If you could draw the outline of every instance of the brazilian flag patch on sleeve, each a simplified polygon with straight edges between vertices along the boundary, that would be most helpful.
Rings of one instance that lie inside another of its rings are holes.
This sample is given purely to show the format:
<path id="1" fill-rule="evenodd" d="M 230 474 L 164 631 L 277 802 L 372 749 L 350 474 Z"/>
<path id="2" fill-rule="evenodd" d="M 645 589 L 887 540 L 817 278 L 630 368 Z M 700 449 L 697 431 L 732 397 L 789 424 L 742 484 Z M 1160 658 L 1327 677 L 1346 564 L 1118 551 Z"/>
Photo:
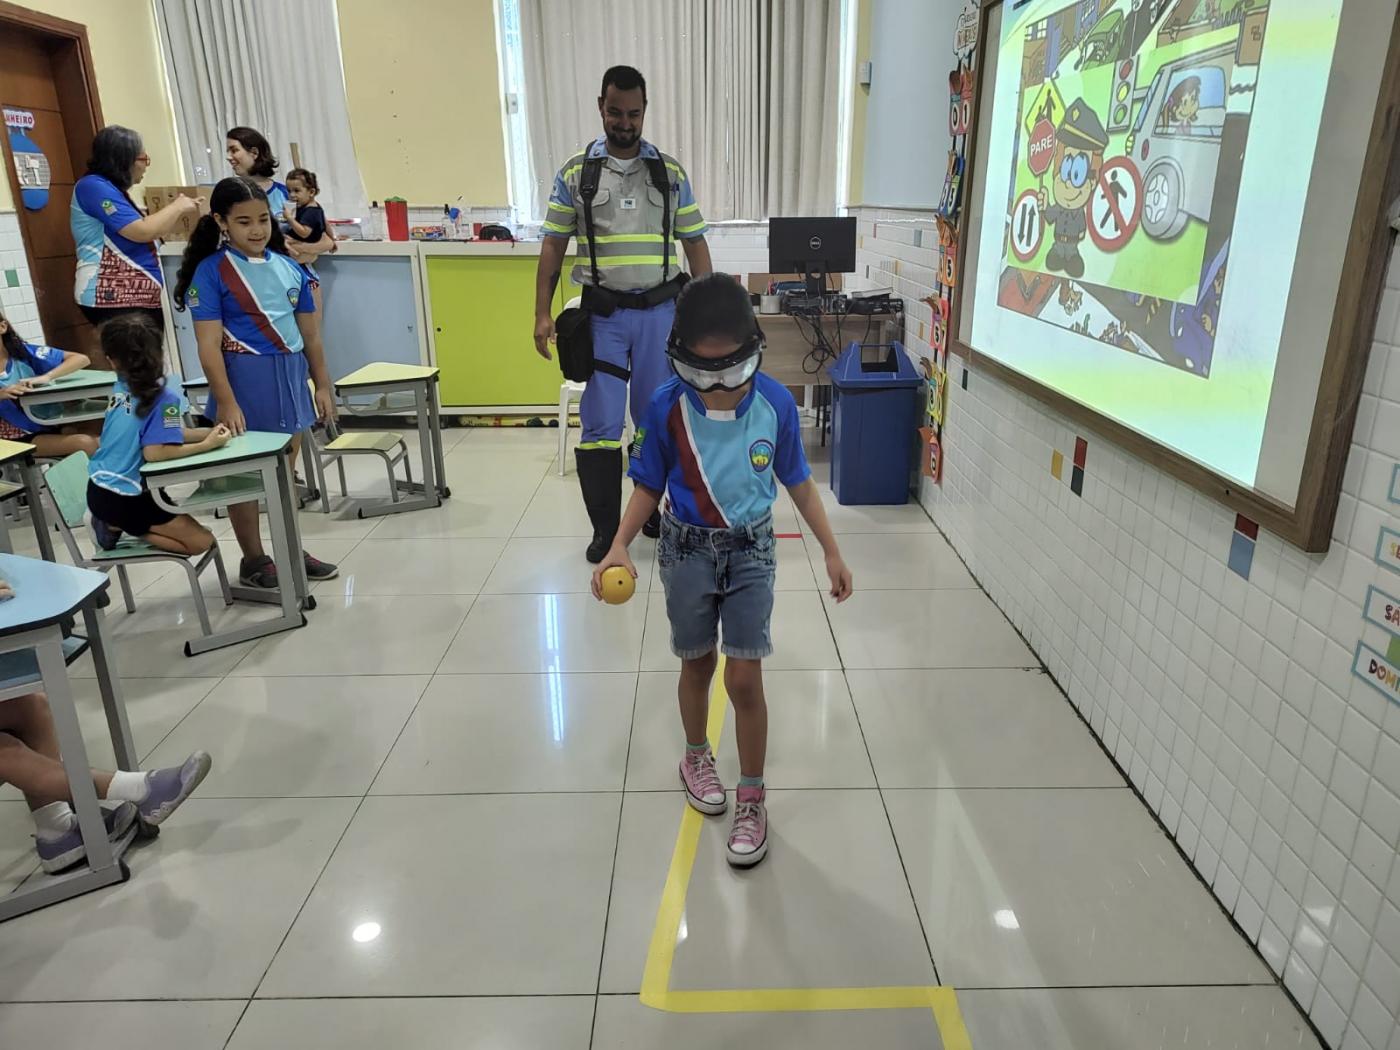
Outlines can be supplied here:
<path id="1" fill-rule="evenodd" d="M 640 460 L 646 435 L 646 429 L 639 426 L 636 430 L 630 446 L 630 458 Z"/>
<path id="2" fill-rule="evenodd" d="M 181 411 L 179 405 L 171 403 L 166 405 L 163 409 L 163 426 L 168 429 L 178 429 L 182 427 Z"/>

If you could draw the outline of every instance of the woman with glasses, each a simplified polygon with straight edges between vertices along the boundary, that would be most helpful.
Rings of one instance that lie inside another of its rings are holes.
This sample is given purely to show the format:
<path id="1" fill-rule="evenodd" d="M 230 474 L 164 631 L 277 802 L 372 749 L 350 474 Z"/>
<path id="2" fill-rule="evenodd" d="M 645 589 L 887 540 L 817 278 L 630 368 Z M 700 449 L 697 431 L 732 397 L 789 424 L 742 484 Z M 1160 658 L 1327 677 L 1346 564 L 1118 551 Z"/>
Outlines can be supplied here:
<path id="1" fill-rule="evenodd" d="M 132 312 L 146 315 L 163 329 L 162 292 L 163 278 L 155 243 L 175 231 L 184 217 L 198 213 L 199 202 L 183 195 L 153 214 L 145 215 L 130 197 L 131 187 L 141 182 L 151 161 L 137 131 L 114 125 L 101 129 L 94 139 L 86 173 L 75 185 L 70 216 L 71 227 L 76 247 L 75 299 L 89 321 L 99 327 L 112 317 Z"/>

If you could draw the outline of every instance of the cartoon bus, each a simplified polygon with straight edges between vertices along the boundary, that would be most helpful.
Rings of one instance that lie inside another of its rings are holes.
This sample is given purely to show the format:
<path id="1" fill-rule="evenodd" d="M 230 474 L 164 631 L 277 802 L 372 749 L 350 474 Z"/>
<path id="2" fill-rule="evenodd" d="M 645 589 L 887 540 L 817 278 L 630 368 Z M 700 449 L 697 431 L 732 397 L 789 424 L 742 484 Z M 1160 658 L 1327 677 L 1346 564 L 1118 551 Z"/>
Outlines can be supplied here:
<path id="1" fill-rule="evenodd" d="M 1137 119 L 1124 147 L 1129 156 L 1133 156 L 1143 174 L 1142 230 L 1155 239 L 1165 241 L 1178 237 L 1192 217 L 1208 223 L 1226 123 L 1230 83 L 1235 64 L 1236 47 L 1233 43 L 1164 64 L 1143 94 Z"/>

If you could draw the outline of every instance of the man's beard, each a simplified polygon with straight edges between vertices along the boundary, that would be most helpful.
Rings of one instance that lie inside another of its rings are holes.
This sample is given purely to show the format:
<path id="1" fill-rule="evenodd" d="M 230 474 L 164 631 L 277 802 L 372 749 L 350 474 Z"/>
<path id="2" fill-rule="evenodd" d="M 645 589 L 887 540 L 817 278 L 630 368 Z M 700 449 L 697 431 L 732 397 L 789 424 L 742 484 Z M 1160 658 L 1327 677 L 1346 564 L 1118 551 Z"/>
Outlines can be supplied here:
<path id="1" fill-rule="evenodd" d="M 629 148 L 635 145 L 639 138 L 639 133 L 635 131 L 627 132 L 618 132 L 611 129 L 605 129 L 606 138 L 611 145 L 620 148 Z"/>

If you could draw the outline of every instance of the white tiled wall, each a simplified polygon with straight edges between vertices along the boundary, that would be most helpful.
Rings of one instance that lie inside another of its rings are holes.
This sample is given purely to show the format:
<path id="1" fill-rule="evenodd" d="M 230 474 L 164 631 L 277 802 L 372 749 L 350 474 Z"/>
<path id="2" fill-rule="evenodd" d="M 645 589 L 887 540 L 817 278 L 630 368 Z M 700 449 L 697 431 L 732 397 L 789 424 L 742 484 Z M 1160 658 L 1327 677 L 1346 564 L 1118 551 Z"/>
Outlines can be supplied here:
<path id="1" fill-rule="evenodd" d="M 18 217 L 13 211 L 0 211 L 0 310 L 22 336 L 35 342 L 42 339 L 33 287 L 21 236 Z M 7 271 L 18 272 L 19 287 L 8 287 Z"/>
<path id="2" fill-rule="evenodd" d="M 923 482 L 921 500 L 982 584 L 1026 638 L 1224 905 L 1330 1044 L 1342 1050 L 1400 1050 L 1400 707 L 1350 671 L 1358 639 L 1385 653 L 1389 636 L 1363 621 L 1362 604 L 1371 583 L 1400 594 L 1400 578 L 1374 561 L 1381 525 L 1400 528 L 1400 506 L 1387 499 L 1400 451 L 1400 260 L 1397 250 L 1388 277 L 1331 550 L 1326 556 L 1305 555 L 1261 531 L 1248 582 L 1226 568 L 1235 517 L 1229 510 L 1089 432 L 1084 496 L 1076 498 L 1067 482 L 1077 431 L 1065 417 L 987 376 L 973 372 L 963 390 L 961 361 L 951 361 L 943 486 Z M 929 311 L 916 300 L 929 292 L 931 215 L 862 210 L 859 265 L 873 283 L 891 283 L 908 299 L 910 342 L 917 351 Z M 1067 459 L 1063 482 L 1049 473 L 1054 449 Z"/>

